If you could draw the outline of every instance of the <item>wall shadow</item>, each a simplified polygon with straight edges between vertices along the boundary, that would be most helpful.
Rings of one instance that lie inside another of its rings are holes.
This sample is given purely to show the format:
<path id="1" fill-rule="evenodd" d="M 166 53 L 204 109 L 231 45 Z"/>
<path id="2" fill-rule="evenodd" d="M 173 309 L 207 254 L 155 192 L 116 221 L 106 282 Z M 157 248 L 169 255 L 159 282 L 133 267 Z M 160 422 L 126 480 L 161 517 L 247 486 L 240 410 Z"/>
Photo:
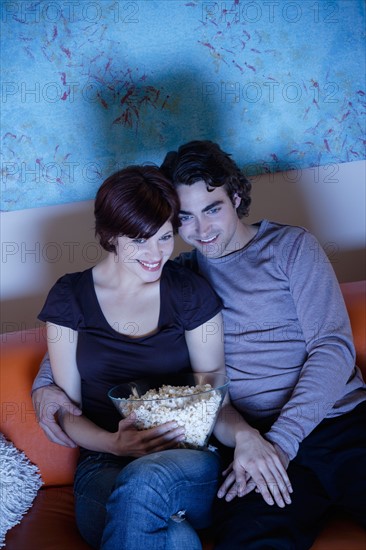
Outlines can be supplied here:
<path id="1" fill-rule="evenodd" d="M 167 152 L 192 139 L 210 139 L 217 142 L 228 152 L 225 120 L 220 120 L 217 99 L 202 96 L 194 68 L 188 72 L 174 71 L 169 75 L 163 75 L 145 85 L 132 84 L 125 89 L 118 86 L 116 82 L 108 82 L 101 92 L 100 105 L 95 105 L 90 123 L 100 128 L 100 145 L 103 151 L 112 151 L 111 172 L 100 175 L 100 179 L 90 184 L 90 193 L 92 197 L 105 177 L 112 173 L 112 166 L 122 167 L 133 162 L 147 162 L 158 156 L 160 164 Z M 51 286 L 64 273 L 82 270 L 92 266 L 101 259 L 102 252 L 94 237 L 93 200 L 44 208 L 50 213 L 36 221 L 40 244 L 43 254 L 39 265 L 33 266 L 29 260 L 19 268 L 29 270 L 29 278 L 38 277 L 42 280 L 42 290 L 33 294 L 5 300 L 2 306 L 2 332 L 31 327 L 37 323 L 36 317 Z M 250 215 L 245 221 L 250 223 L 266 218 L 283 223 L 304 226 L 314 233 L 314 212 L 302 185 L 289 173 L 266 173 L 266 167 L 258 162 L 253 173 L 262 175 L 252 177 L 252 205 Z M 336 255 L 330 259 L 340 282 L 365 279 L 365 254 L 362 249 L 338 250 Z M 173 256 L 182 251 L 191 249 L 178 238 Z M 235 161 L 245 170 L 244 161 L 236 156 Z M 21 230 L 27 239 L 27 227 Z M 98 143 L 93 145 L 98 152 Z"/>

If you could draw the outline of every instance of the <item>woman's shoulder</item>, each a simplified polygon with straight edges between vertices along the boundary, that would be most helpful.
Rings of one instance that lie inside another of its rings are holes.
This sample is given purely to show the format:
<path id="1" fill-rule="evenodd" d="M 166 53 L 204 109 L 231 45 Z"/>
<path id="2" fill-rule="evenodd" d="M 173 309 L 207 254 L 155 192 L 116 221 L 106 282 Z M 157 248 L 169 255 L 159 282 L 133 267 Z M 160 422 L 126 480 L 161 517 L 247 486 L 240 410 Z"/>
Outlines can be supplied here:
<path id="1" fill-rule="evenodd" d="M 48 321 L 75 329 L 77 327 L 81 317 L 80 313 L 82 309 L 81 302 L 88 303 L 91 295 L 87 288 L 92 288 L 91 281 L 92 281 L 91 268 L 82 272 L 68 273 L 58 279 L 49 292 L 44 305 L 38 317 L 41 321 Z"/>
<path id="2" fill-rule="evenodd" d="M 214 301 L 219 300 L 215 292 L 208 281 L 201 275 L 195 272 L 191 269 L 174 261 L 168 261 L 163 270 L 165 280 L 171 288 L 173 294 L 177 295 L 183 298 L 184 302 L 202 302 L 206 300 L 213 299 Z"/>
<path id="3" fill-rule="evenodd" d="M 93 287 L 91 286 L 92 278 L 91 269 L 87 269 L 87 270 L 79 272 L 67 273 L 61 276 L 54 284 L 49 291 L 48 298 L 52 298 L 55 301 L 71 300 L 76 298 L 78 296 L 88 294 L 88 289 Z"/>
<path id="4" fill-rule="evenodd" d="M 85 284 L 91 280 L 92 274 L 92 268 L 82 271 L 70 273 L 67 273 L 63 275 L 56 281 L 55 286 L 62 286 L 72 288 L 76 287 L 81 284 Z"/>
<path id="5" fill-rule="evenodd" d="M 176 261 L 168 260 L 164 267 L 164 276 L 173 281 L 184 281 L 188 284 L 190 283 L 197 286 L 209 286 L 209 283 L 200 275 L 191 268 L 193 267 L 188 267 L 188 264 L 184 265 Z"/>
<path id="6" fill-rule="evenodd" d="M 173 261 L 170 261 L 164 266 L 163 277 L 164 284 L 168 286 L 166 294 L 169 298 L 170 302 L 181 317 L 186 330 L 192 330 L 215 316 L 222 308 L 222 303 L 210 285 L 203 276 L 196 274 L 192 270 Z"/>

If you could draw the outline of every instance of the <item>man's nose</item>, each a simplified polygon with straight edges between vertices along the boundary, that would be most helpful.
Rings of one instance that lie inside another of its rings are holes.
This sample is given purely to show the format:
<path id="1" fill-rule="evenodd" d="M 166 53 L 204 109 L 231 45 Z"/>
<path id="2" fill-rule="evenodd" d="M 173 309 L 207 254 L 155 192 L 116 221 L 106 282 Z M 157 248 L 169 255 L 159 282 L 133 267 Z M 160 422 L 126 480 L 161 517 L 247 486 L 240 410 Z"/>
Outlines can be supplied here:
<path id="1" fill-rule="evenodd" d="M 210 226 L 210 222 L 207 219 L 203 218 L 197 218 L 196 221 L 196 231 L 199 236 L 207 236 L 209 231 Z"/>

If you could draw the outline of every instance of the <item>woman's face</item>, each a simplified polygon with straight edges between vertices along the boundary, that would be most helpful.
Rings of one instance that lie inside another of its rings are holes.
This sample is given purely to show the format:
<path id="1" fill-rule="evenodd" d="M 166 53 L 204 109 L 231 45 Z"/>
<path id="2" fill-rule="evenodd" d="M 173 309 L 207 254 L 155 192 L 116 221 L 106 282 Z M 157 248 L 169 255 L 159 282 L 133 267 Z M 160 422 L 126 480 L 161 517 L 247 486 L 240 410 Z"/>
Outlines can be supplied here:
<path id="1" fill-rule="evenodd" d="M 154 282 L 160 279 L 163 267 L 173 252 L 174 244 L 174 236 L 171 222 L 167 221 L 153 236 L 147 239 L 135 238 L 131 238 L 123 236 L 117 238 L 116 249 L 116 261 L 120 263 L 121 267 L 134 277 L 145 283 Z"/>

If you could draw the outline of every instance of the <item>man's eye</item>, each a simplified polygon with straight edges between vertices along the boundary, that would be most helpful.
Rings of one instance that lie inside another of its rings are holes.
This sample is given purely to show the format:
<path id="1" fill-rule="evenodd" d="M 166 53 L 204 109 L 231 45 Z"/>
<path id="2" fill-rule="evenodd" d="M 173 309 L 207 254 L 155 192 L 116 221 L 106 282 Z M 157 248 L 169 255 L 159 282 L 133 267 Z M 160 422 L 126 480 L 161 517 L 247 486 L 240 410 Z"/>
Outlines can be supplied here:
<path id="1" fill-rule="evenodd" d="M 184 223 L 190 220 L 191 218 L 191 216 L 187 215 L 182 215 L 180 216 L 179 217 L 180 221 L 183 223 Z"/>
<path id="2" fill-rule="evenodd" d="M 220 207 L 216 207 L 211 209 L 208 211 L 208 213 L 213 214 L 214 214 L 218 213 L 221 209 Z"/>

